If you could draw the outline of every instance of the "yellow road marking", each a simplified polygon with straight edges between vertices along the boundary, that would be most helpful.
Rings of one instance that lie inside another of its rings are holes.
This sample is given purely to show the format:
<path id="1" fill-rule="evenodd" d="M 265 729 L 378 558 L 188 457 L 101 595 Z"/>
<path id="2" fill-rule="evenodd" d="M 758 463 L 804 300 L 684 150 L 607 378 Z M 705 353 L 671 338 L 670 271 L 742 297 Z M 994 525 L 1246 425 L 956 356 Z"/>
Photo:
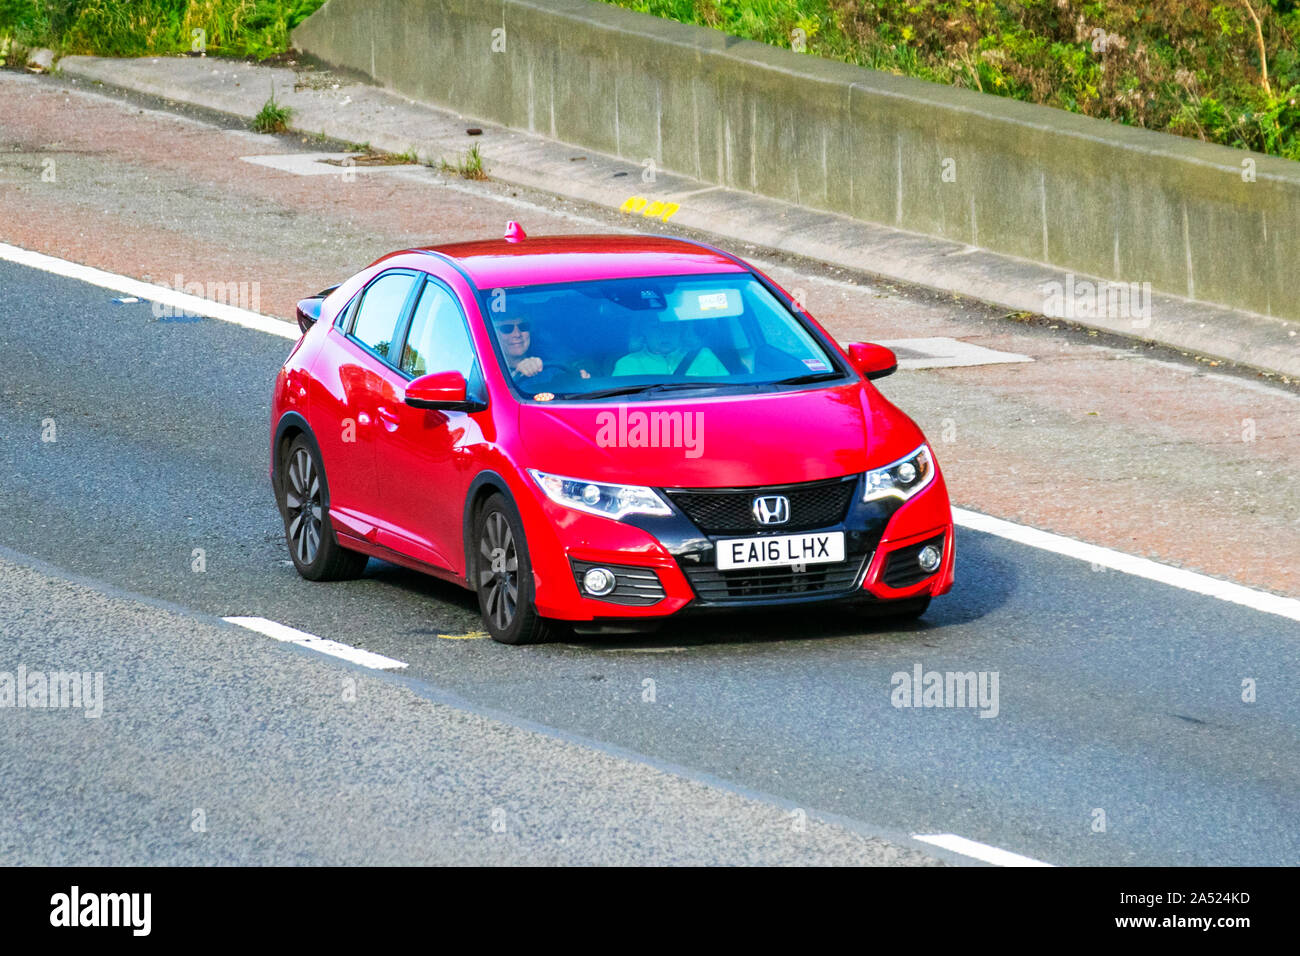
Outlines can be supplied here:
<path id="1" fill-rule="evenodd" d="M 655 200 L 651 201 L 639 196 L 632 196 L 627 198 L 620 208 L 621 213 L 639 213 L 646 218 L 657 218 L 666 223 L 680 208 L 679 204 Z"/>

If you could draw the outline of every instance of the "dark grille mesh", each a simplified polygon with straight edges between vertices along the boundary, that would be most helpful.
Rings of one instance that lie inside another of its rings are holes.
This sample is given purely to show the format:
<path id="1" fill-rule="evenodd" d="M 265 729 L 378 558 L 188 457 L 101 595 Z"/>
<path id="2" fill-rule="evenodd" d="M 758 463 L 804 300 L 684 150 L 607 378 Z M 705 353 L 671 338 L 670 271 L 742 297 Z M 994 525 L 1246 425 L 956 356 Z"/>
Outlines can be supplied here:
<path id="1" fill-rule="evenodd" d="M 802 569 L 775 567 L 720 571 L 708 565 L 692 566 L 683 565 L 683 571 L 701 603 L 720 604 L 751 601 L 755 599 L 827 596 L 852 590 L 867 554 L 849 554 L 844 562 L 805 565 Z"/>
<path id="2" fill-rule="evenodd" d="M 669 498 L 701 531 L 711 534 L 753 533 L 763 531 L 778 533 L 802 531 L 826 527 L 843 521 L 857 484 L 857 475 L 844 478 L 779 486 L 766 486 L 738 489 L 665 489 Z M 780 525 L 761 525 L 753 514 L 754 498 L 767 495 L 783 495 L 789 499 L 790 520 Z"/>

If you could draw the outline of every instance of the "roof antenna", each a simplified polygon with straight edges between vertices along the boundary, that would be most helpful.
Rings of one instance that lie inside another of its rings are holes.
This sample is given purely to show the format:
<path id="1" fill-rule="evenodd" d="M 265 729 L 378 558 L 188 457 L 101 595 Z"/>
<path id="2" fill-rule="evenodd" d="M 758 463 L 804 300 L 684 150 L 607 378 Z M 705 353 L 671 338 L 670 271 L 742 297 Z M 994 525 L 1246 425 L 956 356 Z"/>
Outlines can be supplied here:
<path id="1" fill-rule="evenodd" d="M 504 237 L 507 242 L 519 242 L 527 237 L 526 233 L 522 226 L 516 221 L 509 221 L 506 226 Z"/>

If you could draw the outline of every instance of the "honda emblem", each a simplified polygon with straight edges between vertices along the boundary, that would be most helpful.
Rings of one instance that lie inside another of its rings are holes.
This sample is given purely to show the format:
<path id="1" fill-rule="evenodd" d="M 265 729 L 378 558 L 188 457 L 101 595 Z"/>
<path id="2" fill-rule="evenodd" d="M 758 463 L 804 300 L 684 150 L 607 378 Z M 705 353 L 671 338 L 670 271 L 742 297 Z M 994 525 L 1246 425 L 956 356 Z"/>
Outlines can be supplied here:
<path id="1" fill-rule="evenodd" d="M 768 525 L 776 525 L 785 524 L 789 519 L 789 501 L 784 495 L 755 497 L 753 504 L 753 512 L 755 519 L 759 524 Z"/>

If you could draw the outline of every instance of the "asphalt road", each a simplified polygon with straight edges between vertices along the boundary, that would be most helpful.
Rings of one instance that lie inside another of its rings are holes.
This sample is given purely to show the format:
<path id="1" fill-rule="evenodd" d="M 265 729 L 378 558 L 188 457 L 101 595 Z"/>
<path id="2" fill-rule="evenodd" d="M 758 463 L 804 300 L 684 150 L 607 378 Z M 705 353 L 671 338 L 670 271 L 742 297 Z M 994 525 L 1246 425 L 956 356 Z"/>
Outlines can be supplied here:
<path id="1" fill-rule="evenodd" d="M 103 675 L 102 692 L 91 709 L 10 711 L 0 723 L 0 769 L 6 798 L 0 804 L 0 862 L 7 865 L 448 864 L 788 864 L 935 865 L 934 857 L 852 826 L 805 817 L 797 828 L 788 808 L 491 717 L 410 681 L 387 679 L 324 656 L 249 637 L 242 629 L 0 557 L 7 665 L 19 647 L 30 668 L 88 668 Z"/>
<path id="2" fill-rule="evenodd" d="M 670 628 L 654 638 L 601 639 L 517 649 L 482 640 L 445 640 L 479 629 L 476 606 L 467 592 L 373 560 L 363 581 L 324 585 L 301 581 L 288 563 L 266 473 L 269 386 L 290 342 L 212 320 L 157 320 L 147 303 L 119 306 L 105 290 L 0 262 L 0 545 L 74 573 L 204 615 L 256 615 L 405 661 L 411 686 L 659 761 L 887 832 L 953 833 L 1057 864 L 1295 864 L 1300 861 L 1299 628 L 1290 621 L 976 533 L 959 532 L 957 586 L 917 625 L 895 630 L 843 615 L 798 613 L 717 619 Z M 998 673 L 998 715 L 985 720 L 972 708 L 899 709 L 891 705 L 891 674 L 924 670 Z M 7 658 L 38 630 L 8 623 L 40 617 L 43 591 L 30 583 L 0 591 Z M 218 669 L 192 692 L 240 727 L 241 668 Z M 141 640 L 136 652 L 154 668 L 194 652 L 185 627 L 176 627 L 167 639 Z M 300 659 L 249 633 L 227 650 L 294 667 Z M 364 746 L 395 753 L 417 745 L 377 718 Z M 116 616 L 103 624 L 105 640 L 130 648 L 129 634 Z M 145 749 L 109 738 L 101 743 L 146 760 Z M 6 733 L 5 762 L 30 743 Z M 1257 680 L 1257 701 L 1241 700 L 1245 679 Z M 194 549 L 203 549 L 204 571 L 193 571 Z M 654 681 L 654 702 L 644 700 L 645 680 Z"/>

